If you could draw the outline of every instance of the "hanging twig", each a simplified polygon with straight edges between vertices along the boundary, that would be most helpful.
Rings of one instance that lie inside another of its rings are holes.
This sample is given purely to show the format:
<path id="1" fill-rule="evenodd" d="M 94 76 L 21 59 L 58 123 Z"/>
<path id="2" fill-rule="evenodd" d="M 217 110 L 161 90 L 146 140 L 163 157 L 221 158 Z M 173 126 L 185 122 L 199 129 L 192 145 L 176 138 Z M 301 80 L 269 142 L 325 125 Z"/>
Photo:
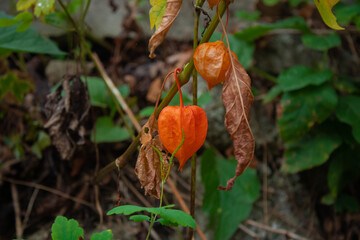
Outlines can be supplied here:
<path id="1" fill-rule="evenodd" d="M 21 213 L 19 201 L 18 192 L 14 183 L 11 183 L 11 191 L 13 202 L 14 209 L 15 215 L 16 233 L 17 239 L 22 239 L 23 231 L 21 219 Z"/>

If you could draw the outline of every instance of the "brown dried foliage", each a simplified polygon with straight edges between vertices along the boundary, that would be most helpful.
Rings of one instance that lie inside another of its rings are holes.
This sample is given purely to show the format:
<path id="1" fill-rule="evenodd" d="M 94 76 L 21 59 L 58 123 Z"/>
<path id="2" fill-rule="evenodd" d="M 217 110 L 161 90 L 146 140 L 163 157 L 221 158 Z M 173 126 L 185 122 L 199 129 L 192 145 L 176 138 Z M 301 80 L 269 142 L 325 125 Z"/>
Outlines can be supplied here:
<path id="1" fill-rule="evenodd" d="M 231 190 L 237 177 L 243 173 L 253 158 L 254 154 L 255 142 L 250 127 L 249 122 L 250 108 L 253 102 L 254 98 L 251 91 L 251 82 L 250 78 L 239 61 L 232 55 L 232 59 L 230 67 L 226 74 L 226 80 L 223 86 L 222 95 L 224 105 L 226 109 L 225 120 L 225 125 L 233 141 L 235 157 L 238 163 L 235 176 L 227 181 L 227 187 L 219 186 L 219 190 Z"/>
<path id="2" fill-rule="evenodd" d="M 142 186 L 145 190 L 145 194 L 148 194 L 152 197 L 160 199 L 160 184 L 162 179 L 161 172 L 161 167 L 160 158 L 158 154 L 152 147 L 153 146 L 157 148 L 162 153 L 163 161 L 168 168 L 168 164 L 167 153 L 163 150 L 165 149 L 162 144 L 160 138 L 158 134 L 157 124 L 153 114 L 144 126 L 142 130 L 141 141 L 142 146 L 141 146 L 137 161 L 136 163 L 135 172 Z M 164 173 L 166 170 L 164 168 Z"/>
<path id="3" fill-rule="evenodd" d="M 87 116 L 90 106 L 89 98 L 86 89 L 86 87 L 79 77 L 75 76 L 70 77 L 65 77 L 61 86 L 58 87 L 56 91 L 48 95 L 45 107 L 45 111 L 47 118 L 44 128 L 48 129 L 49 134 L 51 137 L 52 143 L 58 150 L 62 159 L 70 159 L 75 151 L 77 145 L 81 145 L 85 143 L 84 137 L 85 133 L 85 129 L 82 124 L 83 120 Z M 60 96 L 63 89 L 66 93 L 65 97 Z"/>
<path id="4" fill-rule="evenodd" d="M 155 49 L 162 43 L 167 33 L 171 27 L 177 16 L 181 8 L 182 2 L 182 0 L 167 0 L 167 4 L 164 15 L 163 15 L 161 24 L 159 26 L 155 32 L 150 39 L 148 48 L 150 52 L 149 57 L 151 58 L 155 58 L 156 56 L 154 53 Z"/>

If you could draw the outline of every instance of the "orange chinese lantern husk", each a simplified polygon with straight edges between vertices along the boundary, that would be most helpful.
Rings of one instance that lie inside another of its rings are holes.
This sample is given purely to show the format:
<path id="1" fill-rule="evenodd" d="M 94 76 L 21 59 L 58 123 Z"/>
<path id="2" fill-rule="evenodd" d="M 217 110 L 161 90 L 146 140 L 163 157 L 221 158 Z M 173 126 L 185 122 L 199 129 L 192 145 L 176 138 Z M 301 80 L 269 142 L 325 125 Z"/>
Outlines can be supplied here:
<path id="1" fill-rule="evenodd" d="M 184 130 L 185 138 L 184 143 L 176 153 L 175 157 L 179 160 L 180 164 L 179 170 L 182 170 L 185 163 L 203 144 L 206 138 L 208 125 L 206 113 L 203 109 L 197 106 L 183 106 L 182 96 L 180 86 L 176 76 L 176 80 L 178 84 L 180 99 L 180 106 L 169 106 L 164 108 L 161 112 L 158 119 L 158 129 L 160 138 L 165 148 L 172 154 L 181 143 L 183 138 L 183 132 Z M 175 71 L 175 77 L 176 75 L 176 70 Z"/>
<path id="2" fill-rule="evenodd" d="M 222 41 L 217 41 L 215 42 L 211 42 L 200 44 L 195 51 L 193 56 L 194 64 L 196 69 L 203 78 L 207 81 L 208 87 L 210 90 L 219 83 L 224 82 L 225 80 L 225 74 L 229 68 L 230 64 L 230 58 L 227 49 L 225 45 Z"/>
<path id="3" fill-rule="evenodd" d="M 210 8 L 212 9 L 213 7 L 218 5 L 221 0 L 207 0 L 208 3 Z"/>

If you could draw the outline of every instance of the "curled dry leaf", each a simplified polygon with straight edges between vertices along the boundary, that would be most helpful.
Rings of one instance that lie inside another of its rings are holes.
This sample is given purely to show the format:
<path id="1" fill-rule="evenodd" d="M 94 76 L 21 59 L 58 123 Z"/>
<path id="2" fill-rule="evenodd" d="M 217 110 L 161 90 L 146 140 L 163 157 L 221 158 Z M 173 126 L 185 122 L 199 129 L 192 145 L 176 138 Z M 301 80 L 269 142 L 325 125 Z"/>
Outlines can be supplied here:
<path id="1" fill-rule="evenodd" d="M 254 98 L 251 91 L 251 82 L 250 78 L 240 63 L 235 56 L 231 56 L 233 61 L 229 69 L 226 74 L 226 80 L 223 86 L 222 95 L 224 105 L 226 109 L 225 120 L 225 125 L 233 141 L 235 156 L 238 163 L 235 176 L 227 181 L 227 187 L 219 186 L 219 190 L 231 190 L 237 177 L 243 173 L 252 160 L 254 155 L 255 142 L 251 130 L 249 123 L 249 118 L 250 108 L 253 102 Z"/>
<path id="2" fill-rule="evenodd" d="M 135 173 L 140 181 L 141 185 L 145 190 L 145 194 L 148 194 L 152 197 L 160 199 L 160 184 L 162 179 L 161 174 L 161 166 L 160 159 L 158 153 L 151 147 L 153 146 L 157 148 L 162 154 L 163 160 L 167 169 L 168 165 L 167 155 L 164 151 L 164 148 L 159 137 L 158 133 L 156 120 L 154 119 L 154 115 L 152 115 L 144 126 L 142 130 L 141 143 L 142 143 L 136 164 L 135 169 Z M 167 170 L 165 169 L 163 172 Z"/>
<path id="3" fill-rule="evenodd" d="M 213 7 L 218 5 L 219 4 L 221 0 L 207 0 L 208 3 L 210 8 L 213 9 Z"/>
<path id="4" fill-rule="evenodd" d="M 167 4 L 165 12 L 162 18 L 162 19 L 161 23 L 155 32 L 150 39 L 149 42 L 148 48 L 150 52 L 149 57 L 151 58 L 155 58 L 156 56 L 154 53 L 155 49 L 162 43 L 167 33 L 171 27 L 177 16 L 181 8 L 182 2 L 182 0 L 167 0 Z"/>

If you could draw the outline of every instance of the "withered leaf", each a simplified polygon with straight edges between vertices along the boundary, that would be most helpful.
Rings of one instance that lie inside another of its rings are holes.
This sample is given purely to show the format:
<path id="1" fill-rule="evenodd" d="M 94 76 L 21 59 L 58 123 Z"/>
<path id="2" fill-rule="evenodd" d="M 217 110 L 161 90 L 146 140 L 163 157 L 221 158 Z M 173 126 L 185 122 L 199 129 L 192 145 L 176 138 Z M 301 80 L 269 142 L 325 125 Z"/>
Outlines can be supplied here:
<path id="1" fill-rule="evenodd" d="M 159 137 L 157 130 L 157 124 L 153 114 L 144 126 L 142 130 L 141 143 L 142 143 L 136 164 L 135 169 L 135 173 L 140 181 L 141 185 L 145 190 L 145 194 L 148 194 L 152 197 L 160 199 L 160 184 L 162 179 L 161 172 L 161 167 L 160 158 L 158 154 L 152 147 L 153 146 L 157 148 L 162 154 L 163 161 L 166 167 L 163 172 L 167 171 L 168 166 L 168 162 L 167 155 Z"/>
<path id="2" fill-rule="evenodd" d="M 226 80 L 223 86 L 222 95 L 223 103 L 226 109 L 225 120 L 225 125 L 233 141 L 235 157 L 238 163 L 235 176 L 227 181 L 227 187 L 219 186 L 218 190 L 231 190 L 237 177 L 243 173 L 253 158 L 254 154 L 255 142 L 249 124 L 249 118 L 250 108 L 253 102 L 254 98 L 251 91 L 251 82 L 250 78 L 239 61 L 231 53 L 232 63 L 226 74 Z"/>
<path id="3" fill-rule="evenodd" d="M 62 84 L 52 93 L 47 96 L 47 101 L 45 105 L 45 111 L 47 118 L 44 128 L 48 129 L 48 132 L 51 137 L 52 144 L 56 147 L 62 159 L 70 159 L 75 151 L 77 145 L 80 145 L 84 143 L 84 129 L 82 122 L 87 115 L 90 108 L 90 103 L 85 84 L 81 80 L 79 77 L 74 76 L 64 77 Z M 66 93 L 64 98 L 61 94 L 63 89 Z"/>
<path id="4" fill-rule="evenodd" d="M 171 27 L 177 16 L 181 8 L 182 2 L 182 0 L 167 0 L 167 4 L 164 15 L 163 15 L 161 23 L 155 32 L 150 39 L 149 42 L 148 48 L 150 52 L 149 57 L 151 58 L 155 58 L 156 56 L 154 53 L 155 49 L 162 43 L 167 33 Z"/>

